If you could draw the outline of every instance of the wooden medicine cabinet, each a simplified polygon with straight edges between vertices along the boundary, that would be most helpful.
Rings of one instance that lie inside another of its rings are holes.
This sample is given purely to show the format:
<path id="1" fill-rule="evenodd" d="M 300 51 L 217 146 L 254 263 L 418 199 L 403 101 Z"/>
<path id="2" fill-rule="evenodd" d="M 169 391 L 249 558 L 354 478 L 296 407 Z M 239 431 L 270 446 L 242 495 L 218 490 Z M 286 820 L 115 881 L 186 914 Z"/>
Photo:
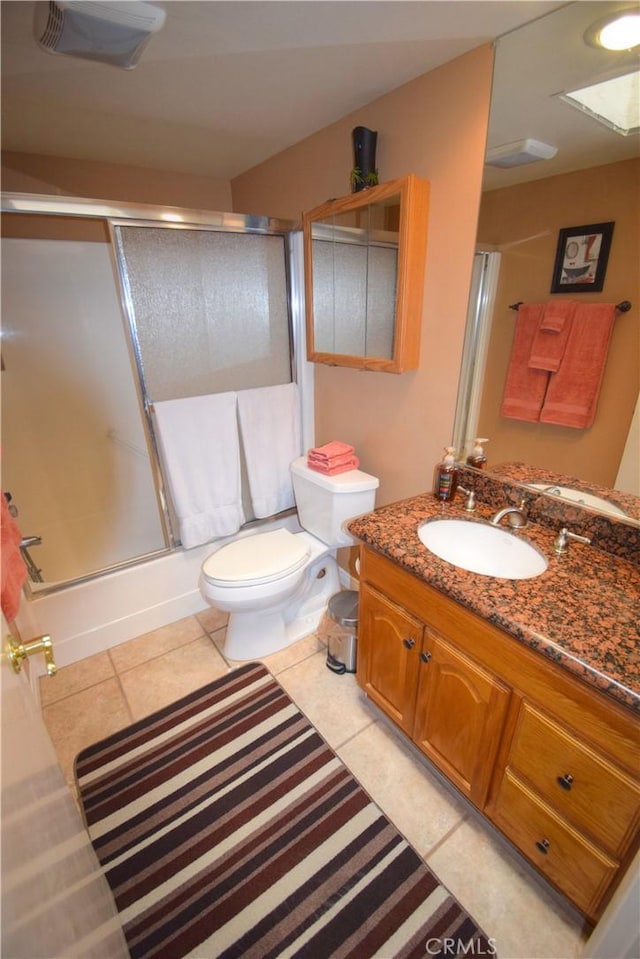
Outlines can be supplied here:
<path id="1" fill-rule="evenodd" d="M 328 201 L 303 215 L 307 336 L 307 356 L 312 362 L 384 372 L 399 373 L 418 368 L 426 249 L 429 184 L 412 174 L 348 196 Z"/>

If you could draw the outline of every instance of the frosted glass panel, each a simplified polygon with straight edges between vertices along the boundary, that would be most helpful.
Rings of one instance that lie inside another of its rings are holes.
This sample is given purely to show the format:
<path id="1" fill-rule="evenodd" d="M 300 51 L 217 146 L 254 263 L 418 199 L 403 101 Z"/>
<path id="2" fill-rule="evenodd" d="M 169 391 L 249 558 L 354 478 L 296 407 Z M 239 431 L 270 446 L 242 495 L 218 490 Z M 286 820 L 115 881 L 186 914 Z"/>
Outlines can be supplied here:
<path id="1" fill-rule="evenodd" d="M 165 539 L 130 360 L 109 248 L 105 243 L 74 241 L 4 238 L 2 244 L 3 371 L 2 450 L 3 490 L 12 492 L 22 536 L 42 539 L 29 551 L 46 588 L 167 547 Z"/>
<path id="2" fill-rule="evenodd" d="M 118 226 L 116 236 L 124 266 L 148 398 L 157 401 L 217 392 L 274 385 L 291 381 L 291 356 L 284 237 L 177 229 Z"/>

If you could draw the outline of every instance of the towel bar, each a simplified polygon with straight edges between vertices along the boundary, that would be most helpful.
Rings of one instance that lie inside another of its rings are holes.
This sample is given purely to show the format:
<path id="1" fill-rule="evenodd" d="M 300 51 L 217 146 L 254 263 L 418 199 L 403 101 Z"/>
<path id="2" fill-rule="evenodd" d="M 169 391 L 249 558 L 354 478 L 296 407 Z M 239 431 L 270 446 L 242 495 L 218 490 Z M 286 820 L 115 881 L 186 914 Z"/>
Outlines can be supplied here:
<path id="1" fill-rule="evenodd" d="M 616 311 L 622 313 L 626 313 L 631 309 L 632 305 L 630 301 L 624 300 L 617 304 L 616 305 Z M 510 310 L 518 311 L 519 307 L 522 305 L 523 301 L 519 301 L 515 303 L 508 306 Z"/>

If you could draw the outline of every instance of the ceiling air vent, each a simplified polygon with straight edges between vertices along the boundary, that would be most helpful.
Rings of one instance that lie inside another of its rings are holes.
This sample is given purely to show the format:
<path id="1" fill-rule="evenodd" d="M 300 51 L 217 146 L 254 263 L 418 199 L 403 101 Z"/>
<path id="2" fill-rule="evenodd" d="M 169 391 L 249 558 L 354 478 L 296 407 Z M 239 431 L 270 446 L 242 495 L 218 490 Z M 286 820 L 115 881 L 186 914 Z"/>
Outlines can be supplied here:
<path id="1" fill-rule="evenodd" d="M 556 147 L 535 139 L 527 138 L 498 146 L 488 150 L 485 159 L 485 164 L 503 168 L 509 168 L 522 165 L 541 160 L 553 158 L 557 152 Z"/>
<path id="2" fill-rule="evenodd" d="M 62 11 L 55 3 L 48 2 L 48 16 L 45 23 L 44 32 L 39 41 L 42 46 L 51 49 L 55 50 L 56 43 L 61 36 L 64 19 L 64 15 Z"/>
<path id="3" fill-rule="evenodd" d="M 106 63 L 128 69 L 136 65 L 150 37 L 163 27 L 166 17 L 165 10 L 141 0 L 55 0 L 35 3 L 35 36 L 40 46 L 48 52 Z"/>

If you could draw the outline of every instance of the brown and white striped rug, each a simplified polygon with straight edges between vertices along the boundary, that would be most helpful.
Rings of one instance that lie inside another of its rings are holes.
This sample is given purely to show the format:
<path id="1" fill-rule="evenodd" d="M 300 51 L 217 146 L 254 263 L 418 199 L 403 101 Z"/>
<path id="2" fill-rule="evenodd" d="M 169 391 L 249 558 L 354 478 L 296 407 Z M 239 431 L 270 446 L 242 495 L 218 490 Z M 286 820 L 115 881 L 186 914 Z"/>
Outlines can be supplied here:
<path id="1" fill-rule="evenodd" d="M 248 664 L 145 719 L 81 752 L 76 761 L 76 778 L 90 836 L 115 897 L 132 958 L 300 957 L 315 959 L 495 955 L 493 944 L 369 797 L 263 664 Z"/>

